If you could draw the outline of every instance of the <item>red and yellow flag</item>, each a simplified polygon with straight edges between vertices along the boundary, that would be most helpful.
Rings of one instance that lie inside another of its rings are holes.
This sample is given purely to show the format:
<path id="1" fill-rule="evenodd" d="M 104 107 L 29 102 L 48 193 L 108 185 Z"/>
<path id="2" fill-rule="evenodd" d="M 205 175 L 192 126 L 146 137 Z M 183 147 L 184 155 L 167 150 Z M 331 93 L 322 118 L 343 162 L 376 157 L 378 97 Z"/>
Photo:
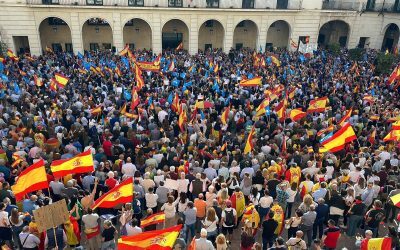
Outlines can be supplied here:
<path id="1" fill-rule="evenodd" d="M 55 73 L 54 76 L 56 81 L 58 85 L 59 86 L 63 88 L 66 86 L 69 80 L 70 79 L 58 73 Z"/>
<path id="2" fill-rule="evenodd" d="M 132 201 L 133 195 L 133 178 L 129 178 L 119 184 L 97 199 L 93 205 L 92 204 L 92 209 L 94 209 L 98 207 L 105 208 L 112 208 L 117 205 L 127 203 Z"/>
<path id="3" fill-rule="evenodd" d="M 363 101 L 364 101 L 371 104 L 374 103 L 375 99 L 374 97 L 370 95 L 367 95 L 363 97 Z"/>
<path id="4" fill-rule="evenodd" d="M 320 112 L 324 112 L 325 110 L 328 99 L 327 97 L 321 97 L 323 98 L 318 98 L 310 101 L 309 108 L 308 106 L 307 113 Z"/>
<path id="5" fill-rule="evenodd" d="M 137 90 L 141 90 L 144 86 L 144 81 L 142 75 L 142 71 L 136 64 L 135 67 L 135 73 Z"/>
<path id="6" fill-rule="evenodd" d="M 48 183 L 47 176 L 44 164 L 44 160 L 40 160 L 27 168 L 19 175 L 16 182 L 11 188 L 14 194 L 17 201 L 24 199 L 25 195 L 31 192 L 47 188 L 49 187 Z"/>
<path id="7" fill-rule="evenodd" d="M 295 122 L 303 118 L 307 115 L 307 113 L 302 111 L 301 109 L 292 109 L 289 114 L 290 119 Z"/>
<path id="8" fill-rule="evenodd" d="M 94 171 L 94 168 L 93 157 L 90 150 L 89 150 L 79 154 L 72 158 L 64 160 L 59 160 L 53 161 L 50 167 L 54 177 L 62 177 L 69 174 L 83 173 L 90 172 Z"/>
<path id="9" fill-rule="evenodd" d="M 400 67 L 398 66 L 397 65 L 391 74 L 388 80 L 389 85 L 390 84 L 393 84 L 395 81 L 396 80 L 400 77 Z"/>
<path id="10" fill-rule="evenodd" d="M 90 112 L 92 116 L 96 116 L 100 114 L 102 111 L 101 107 L 100 105 L 90 110 Z"/>
<path id="11" fill-rule="evenodd" d="M 368 136 L 368 141 L 372 144 L 374 144 L 376 135 L 376 130 L 375 128 L 369 137 Z"/>
<path id="12" fill-rule="evenodd" d="M 215 105 L 211 102 L 207 101 L 196 101 L 195 106 L 195 108 L 202 109 L 212 108 Z"/>
<path id="13" fill-rule="evenodd" d="M 217 63 L 214 68 L 214 73 L 218 73 L 219 69 L 219 67 Z"/>
<path id="14" fill-rule="evenodd" d="M 131 112 L 139 105 L 140 101 L 139 95 L 138 94 L 136 88 L 134 88 L 132 92 L 132 97 L 131 106 L 130 108 Z"/>
<path id="15" fill-rule="evenodd" d="M 240 81 L 239 85 L 243 87 L 256 87 L 261 85 L 262 78 L 263 77 L 260 76 L 256 77 L 252 79 L 248 80 L 244 80 Z"/>
<path id="16" fill-rule="evenodd" d="M 56 92 L 58 88 L 57 85 L 56 80 L 53 78 L 50 79 L 50 83 L 49 87 L 52 91 Z"/>
<path id="17" fill-rule="evenodd" d="M 395 206 L 399 208 L 400 208 L 400 193 L 398 194 L 397 194 L 393 196 L 390 197 L 390 198 Z"/>
<path id="18" fill-rule="evenodd" d="M 244 150 L 244 154 L 246 154 L 252 152 L 252 151 L 254 147 L 253 142 L 252 142 L 255 132 L 255 127 L 253 126 L 247 138 L 246 143 Z"/>
<path id="19" fill-rule="evenodd" d="M 181 113 L 177 111 L 179 111 L 179 103 L 180 101 L 178 93 L 175 93 L 175 95 L 171 105 L 171 108 L 174 112 Z"/>
<path id="20" fill-rule="evenodd" d="M 127 44 L 126 44 L 123 50 L 122 49 L 119 53 L 120 56 L 123 56 L 128 53 L 129 49 L 129 45 Z"/>
<path id="21" fill-rule="evenodd" d="M 256 117 L 259 117 L 265 114 L 266 113 L 266 109 L 269 105 L 270 104 L 270 100 L 268 96 L 267 98 L 264 99 L 261 104 L 257 107 L 256 112 Z"/>
<path id="22" fill-rule="evenodd" d="M 150 231 L 138 234 L 133 236 L 129 236 L 123 237 L 118 240 L 118 249 L 121 250 L 171 250 L 173 247 L 183 225 L 178 225 L 166 229 Z"/>
<path id="23" fill-rule="evenodd" d="M 400 120 L 397 121 L 393 123 L 392 124 L 392 130 L 400 130 Z"/>
<path id="24" fill-rule="evenodd" d="M 138 115 L 130 113 L 127 112 L 126 109 L 127 104 L 125 103 L 123 107 L 121 108 L 120 113 L 126 117 L 132 119 L 137 119 L 138 117 Z"/>
<path id="25" fill-rule="evenodd" d="M 225 142 L 222 146 L 220 150 L 221 150 L 222 153 L 227 147 L 227 142 Z"/>
<path id="26" fill-rule="evenodd" d="M 14 53 L 11 49 L 7 49 L 7 56 L 13 60 L 16 61 L 20 60 L 19 59 Z"/>
<path id="27" fill-rule="evenodd" d="M 187 122 L 187 116 L 186 112 L 183 108 L 179 109 L 181 110 L 179 115 L 178 124 L 179 127 L 182 133 L 183 132 L 185 131 L 185 122 Z"/>
<path id="28" fill-rule="evenodd" d="M 37 75 L 34 75 L 34 81 L 35 85 L 39 87 L 43 86 L 43 83 L 40 78 L 37 77 Z"/>
<path id="29" fill-rule="evenodd" d="M 275 111 L 280 121 L 283 121 L 286 117 L 286 111 L 287 101 L 285 97 L 280 103 L 276 106 Z"/>
<path id="30" fill-rule="evenodd" d="M 196 250 L 196 237 L 193 237 L 191 242 L 189 246 L 188 245 L 188 250 Z"/>
<path id="31" fill-rule="evenodd" d="M 391 244 L 392 246 L 392 238 L 386 237 L 382 238 L 372 238 L 367 240 L 363 240 L 361 244 L 360 250 L 390 250 L 392 249 Z"/>
<path id="32" fill-rule="evenodd" d="M 285 216 L 284 212 L 282 208 L 279 204 L 275 204 L 271 207 L 271 211 L 275 212 L 274 213 L 274 215 L 273 219 L 278 222 L 278 226 L 275 231 L 276 236 L 277 235 L 279 235 L 282 233 L 284 226 Z M 260 219 L 263 221 L 263 218 Z"/>
<path id="33" fill-rule="evenodd" d="M 336 152 L 341 150 L 344 148 L 345 144 L 357 139 L 356 135 L 353 129 L 350 124 L 351 123 L 346 123 L 341 129 L 336 132 L 333 136 L 326 140 L 321 143 L 321 146 L 319 150 L 320 153 L 329 152 Z"/>
<path id="34" fill-rule="evenodd" d="M 281 64 L 280 60 L 275 56 L 272 55 L 271 57 L 272 63 L 273 63 L 277 66 L 279 67 Z"/>
<path id="35" fill-rule="evenodd" d="M 165 214 L 164 212 L 160 212 L 160 213 L 153 214 L 144 219 L 141 220 L 141 224 L 140 227 L 142 228 L 147 227 L 147 226 L 161 223 L 165 221 Z"/>
<path id="36" fill-rule="evenodd" d="M 342 118 L 339 122 L 338 124 L 341 126 L 343 126 L 346 122 L 351 116 L 352 112 L 352 108 L 350 108 Z"/>
<path id="37" fill-rule="evenodd" d="M 384 142 L 391 141 L 399 141 L 400 139 L 400 130 L 393 130 L 389 132 L 383 139 Z"/>
<path id="38" fill-rule="evenodd" d="M 226 125 L 228 122 L 230 110 L 230 106 L 228 107 L 226 107 L 226 108 L 221 115 L 221 121 L 223 125 Z"/>

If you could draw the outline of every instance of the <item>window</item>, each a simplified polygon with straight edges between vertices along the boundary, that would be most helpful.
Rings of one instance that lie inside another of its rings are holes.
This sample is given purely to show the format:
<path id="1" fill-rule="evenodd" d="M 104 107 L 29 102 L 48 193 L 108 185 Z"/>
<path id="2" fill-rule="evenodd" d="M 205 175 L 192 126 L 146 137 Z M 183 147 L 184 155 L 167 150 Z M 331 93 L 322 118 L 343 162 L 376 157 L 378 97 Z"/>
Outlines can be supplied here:
<path id="1" fill-rule="evenodd" d="M 273 43 L 266 43 L 265 47 L 266 51 L 271 51 L 269 52 L 273 51 Z"/>
<path id="2" fill-rule="evenodd" d="M 236 50 L 239 50 L 243 48 L 243 43 L 236 43 L 235 48 L 236 46 Z"/>
<path id="3" fill-rule="evenodd" d="M 241 21 L 237 26 L 238 27 L 244 27 L 245 25 L 245 21 Z"/>
<path id="4" fill-rule="evenodd" d="M 111 43 L 103 43 L 102 45 L 104 49 L 109 50 L 113 49 L 112 48 Z"/>
<path id="5" fill-rule="evenodd" d="M 341 47 L 346 47 L 347 41 L 347 36 L 340 36 L 339 39 L 339 43 Z"/>
<path id="6" fill-rule="evenodd" d="M 90 49 L 91 51 L 95 51 L 99 49 L 99 47 L 98 43 L 90 43 Z"/>
<path id="7" fill-rule="evenodd" d="M 55 4 L 59 4 L 59 0 L 42 0 L 42 4 L 48 4 L 46 5 Z"/>
<path id="8" fill-rule="evenodd" d="M 219 0 L 206 0 L 207 8 L 219 8 Z"/>
<path id="9" fill-rule="evenodd" d="M 399 5 L 400 0 L 395 0 L 395 2 L 393 8 L 393 12 L 400 12 L 400 3 Z"/>
<path id="10" fill-rule="evenodd" d="M 208 50 L 212 50 L 212 44 L 205 44 L 205 51 Z"/>
<path id="11" fill-rule="evenodd" d="M 144 0 L 128 0 L 128 5 L 131 6 L 144 6 Z"/>
<path id="12" fill-rule="evenodd" d="M 276 8 L 279 9 L 287 9 L 288 7 L 288 0 L 277 0 L 277 4 Z"/>
<path id="13" fill-rule="evenodd" d="M 183 5 L 183 0 L 168 0 L 168 6 L 171 7 L 182 7 Z"/>
<path id="14" fill-rule="evenodd" d="M 103 5 L 103 0 L 86 0 L 87 5 Z"/>
<path id="15" fill-rule="evenodd" d="M 72 43 L 65 43 L 65 48 L 66 52 L 72 53 L 73 52 L 73 48 Z"/>
<path id="16" fill-rule="evenodd" d="M 61 25 L 67 25 L 66 22 L 65 23 L 62 19 L 54 17 L 49 17 L 48 19 L 48 23 L 50 26 Z"/>
<path id="17" fill-rule="evenodd" d="M 242 0 L 242 8 L 249 9 L 255 8 L 254 7 L 254 0 Z"/>
<path id="18" fill-rule="evenodd" d="M 129 45 L 128 45 L 130 50 L 134 50 L 135 48 L 135 44 L 133 43 L 129 43 Z"/>
<path id="19" fill-rule="evenodd" d="M 53 43 L 52 46 L 52 50 L 55 52 L 61 52 L 62 51 L 62 47 L 60 43 Z"/>
<path id="20" fill-rule="evenodd" d="M 103 25 L 109 25 L 107 21 L 103 19 L 99 18 L 92 18 L 87 21 L 88 25 L 94 25 L 98 26 Z"/>
<path id="21" fill-rule="evenodd" d="M 213 27 L 214 25 L 212 24 L 214 24 L 213 20 L 208 20 L 207 22 L 206 20 L 205 27 Z"/>
<path id="22" fill-rule="evenodd" d="M 373 11 L 375 7 L 375 0 L 369 0 L 367 1 L 366 10 L 371 11 Z"/>
<path id="23" fill-rule="evenodd" d="M 364 47 L 369 46 L 369 37 L 360 37 L 359 42 L 357 47 L 360 48 L 366 48 Z"/>

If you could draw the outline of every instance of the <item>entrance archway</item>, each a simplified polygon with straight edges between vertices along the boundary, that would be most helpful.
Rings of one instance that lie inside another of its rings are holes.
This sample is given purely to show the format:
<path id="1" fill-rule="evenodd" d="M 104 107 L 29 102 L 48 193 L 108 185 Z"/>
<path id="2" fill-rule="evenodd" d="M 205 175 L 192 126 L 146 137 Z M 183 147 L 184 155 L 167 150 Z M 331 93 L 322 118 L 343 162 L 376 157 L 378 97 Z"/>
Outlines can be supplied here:
<path id="1" fill-rule="evenodd" d="M 72 41 L 71 32 L 70 28 L 66 22 L 60 18 L 56 17 L 48 17 L 41 22 L 39 26 L 39 32 L 42 51 L 45 51 L 46 47 L 51 48 L 55 52 L 60 51 L 73 52 L 73 48 Z"/>
<path id="2" fill-rule="evenodd" d="M 165 49 L 174 49 L 182 42 L 184 50 L 185 49 L 189 49 L 189 30 L 187 25 L 182 21 L 178 19 L 172 19 L 165 23 L 163 27 L 162 28 L 162 48 Z"/>
<path id="3" fill-rule="evenodd" d="M 97 50 L 109 50 L 113 49 L 113 38 L 112 29 L 110 25 L 107 20 L 100 18 L 89 18 L 84 24 L 82 28 L 82 34 L 83 44 L 84 50 L 88 50 L 92 51 Z"/>
<path id="4" fill-rule="evenodd" d="M 290 26 L 287 22 L 282 20 L 278 20 L 271 24 L 269 28 L 268 28 L 266 44 L 266 49 L 273 48 L 287 48 L 289 43 L 290 30 Z"/>
<path id="5" fill-rule="evenodd" d="M 319 31 L 318 41 L 318 45 L 324 47 L 330 44 L 334 44 L 336 43 L 340 45 L 342 47 L 347 47 L 348 40 L 349 36 L 350 27 L 349 26 L 346 22 L 339 20 L 334 20 L 328 22 L 321 26 L 321 27 Z"/>
<path id="6" fill-rule="evenodd" d="M 123 32 L 123 38 L 124 44 L 128 44 L 131 49 L 151 49 L 152 47 L 152 30 L 150 26 L 147 22 L 143 20 L 138 18 L 135 18 L 130 20 L 124 25 Z"/>
<path id="7" fill-rule="evenodd" d="M 213 19 L 204 22 L 200 27 L 199 31 L 198 44 L 198 48 L 202 50 L 219 48 L 223 48 L 224 44 L 224 33 L 225 33 L 223 25 L 218 21 Z"/>
<path id="8" fill-rule="evenodd" d="M 400 34 L 398 25 L 392 23 L 387 26 L 383 40 L 381 49 L 384 51 L 387 49 L 390 51 L 394 51 L 394 49 L 397 45 L 399 41 L 399 36 Z"/>
<path id="9" fill-rule="evenodd" d="M 258 36 L 258 29 L 257 24 L 250 20 L 243 20 L 236 25 L 234 32 L 233 41 L 233 45 L 235 49 L 239 49 L 243 47 L 247 47 L 249 48 L 256 49 L 256 47 Z"/>

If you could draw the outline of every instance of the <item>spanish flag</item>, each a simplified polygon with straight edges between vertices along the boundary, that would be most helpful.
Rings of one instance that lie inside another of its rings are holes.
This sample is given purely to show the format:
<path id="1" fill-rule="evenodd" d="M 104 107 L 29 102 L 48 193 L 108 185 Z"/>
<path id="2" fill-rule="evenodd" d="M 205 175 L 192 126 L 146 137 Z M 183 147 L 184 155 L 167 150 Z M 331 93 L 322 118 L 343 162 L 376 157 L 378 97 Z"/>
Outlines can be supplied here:
<path id="1" fill-rule="evenodd" d="M 129 45 L 127 44 L 126 44 L 123 50 L 122 49 L 119 53 L 120 56 L 123 56 L 128 53 L 129 49 Z"/>
<path id="2" fill-rule="evenodd" d="M 141 90 L 144 86 L 144 81 L 142 75 L 142 71 L 135 63 L 135 73 L 137 90 Z"/>
<path id="3" fill-rule="evenodd" d="M 375 128 L 369 137 L 368 136 L 368 141 L 372 144 L 374 144 L 376 135 L 376 130 Z"/>
<path id="4" fill-rule="evenodd" d="M 291 99 L 293 99 L 295 95 L 296 89 L 296 87 L 293 87 L 289 89 L 288 92 L 288 97 Z"/>
<path id="5" fill-rule="evenodd" d="M 112 208 L 117 205 L 127 203 L 132 201 L 133 195 L 133 188 L 134 190 L 133 182 L 133 178 L 128 178 L 117 186 L 116 186 L 100 197 L 98 198 L 92 206 L 92 210 L 98 207 L 105 208 Z"/>
<path id="6" fill-rule="evenodd" d="M 7 49 L 7 56 L 12 59 L 12 60 L 17 61 L 19 60 L 17 56 L 15 55 L 11 49 Z"/>
<path id="7" fill-rule="evenodd" d="M 181 111 L 179 115 L 178 124 L 181 131 L 182 132 L 186 131 L 185 130 L 185 128 L 184 125 L 186 121 L 187 123 L 187 116 L 186 111 L 184 111 L 181 107 Z"/>
<path id="8" fill-rule="evenodd" d="M 309 108 L 308 106 L 307 113 L 320 112 L 324 112 L 328 99 L 327 97 L 321 97 L 323 98 L 318 98 L 310 101 Z"/>
<path id="9" fill-rule="evenodd" d="M 372 121 L 378 121 L 380 117 L 377 115 L 372 115 L 368 118 Z"/>
<path id="10" fill-rule="evenodd" d="M 396 80 L 400 77 L 400 67 L 398 66 L 397 65 L 391 74 L 388 80 L 389 85 L 390 84 L 393 84 L 395 81 Z"/>
<path id="11" fill-rule="evenodd" d="M 17 201 L 23 200 L 26 194 L 39 190 L 44 189 L 49 187 L 48 183 L 47 176 L 44 164 L 44 160 L 40 160 L 27 168 L 22 172 L 19 175 L 15 184 L 11 188 L 14 194 Z"/>
<path id="12" fill-rule="evenodd" d="M 278 226 L 275 231 L 276 236 L 277 235 L 281 235 L 282 232 L 284 227 L 285 216 L 284 212 L 282 208 L 279 204 L 275 204 L 271 207 L 271 211 L 275 212 L 274 213 L 274 215 L 273 219 L 278 222 Z M 263 218 L 260 219 L 263 221 Z"/>
<path id="13" fill-rule="evenodd" d="M 56 80 L 53 78 L 50 79 L 50 83 L 49 87 L 52 91 L 56 92 L 58 88 L 57 85 Z"/>
<path id="14" fill-rule="evenodd" d="M 316 135 L 318 136 L 322 136 L 324 134 L 328 132 L 332 132 L 334 130 L 334 126 L 332 125 L 324 129 L 322 129 L 319 131 L 318 131 Z"/>
<path id="15" fill-rule="evenodd" d="M 248 80 L 244 80 L 240 81 L 239 85 L 243 87 L 256 87 L 261 85 L 262 84 L 261 82 L 262 78 L 263 77 L 260 76 L 256 77 L 252 79 Z"/>
<path id="16" fill-rule="evenodd" d="M 352 112 L 352 108 L 350 108 L 342 118 L 339 122 L 338 124 L 341 126 L 343 126 L 346 122 L 351 116 Z"/>
<path id="17" fill-rule="evenodd" d="M 101 106 L 98 106 L 90 110 L 90 112 L 92 116 L 96 116 L 100 114 L 102 111 Z"/>
<path id="18" fill-rule="evenodd" d="M 137 107 L 140 102 L 140 99 L 137 92 L 136 88 L 134 88 L 132 93 L 132 97 L 131 106 L 130 108 L 131 112 Z"/>
<path id="19" fill-rule="evenodd" d="M 400 130 L 400 120 L 397 121 L 393 123 L 392 124 L 392 130 Z"/>
<path id="20" fill-rule="evenodd" d="M 146 226 L 162 223 L 165 221 L 165 214 L 164 212 L 160 212 L 160 213 L 153 214 L 144 219 L 141 220 L 141 224 L 140 227 L 143 228 L 148 227 Z"/>
<path id="21" fill-rule="evenodd" d="M 199 109 L 203 109 L 212 108 L 214 106 L 213 103 L 212 103 L 208 101 L 196 101 L 195 106 L 195 107 Z"/>
<path id="22" fill-rule="evenodd" d="M 53 50 L 50 48 L 46 46 L 45 51 L 51 53 L 53 53 Z"/>
<path id="23" fill-rule="evenodd" d="M 223 112 L 221 115 L 221 121 L 223 125 L 226 125 L 228 121 L 229 117 L 230 109 L 230 107 L 227 107 Z"/>
<path id="24" fill-rule="evenodd" d="M 367 95 L 363 97 L 363 101 L 364 101 L 371 104 L 374 103 L 375 99 L 374 97 L 370 95 Z"/>
<path id="25" fill-rule="evenodd" d="M 136 59 L 134 55 L 133 54 L 129 48 L 127 54 L 128 54 L 128 58 L 133 62 L 136 63 Z"/>
<path id="26" fill-rule="evenodd" d="M 58 85 L 59 86 L 63 88 L 66 86 L 69 80 L 70 79 L 58 73 L 55 73 L 55 79 Z"/>
<path id="27" fill-rule="evenodd" d="M 265 98 L 259 106 L 257 107 L 256 112 L 256 117 L 259 117 L 266 113 L 266 108 L 269 106 L 270 102 L 269 98 Z"/>
<path id="28" fill-rule="evenodd" d="M 181 113 L 177 111 L 179 111 L 179 102 L 180 102 L 178 93 L 175 93 L 175 95 L 171 105 L 171 108 L 174 112 Z"/>
<path id="29" fill-rule="evenodd" d="M 336 152 L 341 150 L 344 148 L 345 144 L 357 139 L 357 138 L 353 129 L 350 124 L 351 123 L 346 123 L 341 129 L 336 132 L 333 136 L 326 140 L 321 143 L 321 146 L 319 150 L 320 153 L 331 152 Z"/>
<path id="30" fill-rule="evenodd" d="M 122 74 L 119 68 L 117 66 L 115 69 L 115 72 L 120 78 Z"/>
<path id="31" fill-rule="evenodd" d="M 277 66 L 279 66 L 277 67 L 281 66 L 281 62 L 280 61 L 277 57 L 272 55 L 271 58 L 272 62 Z"/>
<path id="32" fill-rule="evenodd" d="M 175 50 L 178 51 L 183 49 L 183 42 L 181 42 L 176 48 Z"/>
<path id="33" fill-rule="evenodd" d="M 196 237 L 193 237 L 191 242 L 189 246 L 188 245 L 188 250 L 196 250 Z"/>
<path id="34" fill-rule="evenodd" d="M 217 63 L 214 68 L 214 73 L 218 73 L 219 69 L 219 67 Z"/>
<path id="35" fill-rule="evenodd" d="M 295 122 L 303 118 L 307 115 L 307 113 L 302 111 L 301 109 L 292 109 L 289 114 L 290 119 Z"/>
<path id="36" fill-rule="evenodd" d="M 123 237 L 118 240 L 118 249 L 121 250 L 168 250 L 172 249 L 179 234 L 182 227 L 182 225 L 177 225 L 166 229 L 150 231 L 138 234 L 133 236 L 129 236 Z"/>
<path id="37" fill-rule="evenodd" d="M 398 194 L 397 194 L 391 197 L 390 198 L 394 205 L 398 207 L 399 209 L 400 207 L 400 193 Z"/>
<path id="38" fill-rule="evenodd" d="M 255 127 L 253 126 L 247 138 L 246 143 L 244 150 L 244 153 L 245 155 L 249 153 L 253 150 L 254 146 L 252 141 L 255 133 Z"/>
<path id="39" fill-rule="evenodd" d="M 175 65 L 174 60 L 172 60 L 168 68 L 168 71 L 174 71 L 175 67 Z"/>
<path id="40" fill-rule="evenodd" d="M 35 85 L 39 87 L 43 86 L 43 83 L 40 78 L 37 77 L 37 75 L 34 75 L 34 81 Z"/>
<path id="41" fill-rule="evenodd" d="M 367 240 L 363 240 L 361 244 L 360 250 L 390 250 L 392 249 L 391 244 L 392 246 L 392 238 L 386 237 L 382 238 L 372 238 Z"/>
<path id="42" fill-rule="evenodd" d="M 280 121 L 283 121 L 286 117 L 286 111 L 287 101 L 285 97 L 280 103 L 276 106 L 275 111 Z"/>
<path id="43" fill-rule="evenodd" d="M 383 139 L 384 142 L 391 141 L 399 141 L 400 139 L 400 130 L 393 130 L 389 132 Z"/>
<path id="44" fill-rule="evenodd" d="M 23 162 L 24 159 L 18 154 L 16 152 L 12 154 L 12 158 L 14 161 L 11 165 L 11 167 L 15 168 L 16 167 L 22 162 Z"/>
<path id="45" fill-rule="evenodd" d="M 225 150 L 227 147 L 227 142 L 225 142 L 222 146 L 220 150 L 221 150 L 221 152 L 225 151 Z"/>
<path id="46" fill-rule="evenodd" d="M 89 150 L 79 154 L 72 158 L 64 160 L 57 160 L 53 161 L 50 167 L 54 177 L 62 177 L 69 174 L 73 174 L 90 172 L 94 171 L 94 166 L 93 157 L 90 151 L 91 150 Z"/>
<path id="47" fill-rule="evenodd" d="M 127 107 L 126 102 L 122 108 L 121 107 L 120 113 L 126 117 L 132 119 L 137 119 L 138 117 L 138 115 L 129 113 L 126 110 L 126 105 Z"/>

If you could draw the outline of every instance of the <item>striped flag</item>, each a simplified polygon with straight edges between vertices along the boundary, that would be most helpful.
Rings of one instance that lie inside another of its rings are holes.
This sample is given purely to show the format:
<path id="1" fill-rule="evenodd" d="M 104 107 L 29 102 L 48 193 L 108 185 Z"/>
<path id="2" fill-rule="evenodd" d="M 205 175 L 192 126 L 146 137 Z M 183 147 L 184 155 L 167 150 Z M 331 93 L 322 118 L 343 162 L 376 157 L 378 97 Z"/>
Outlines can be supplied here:
<path id="1" fill-rule="evenodd" d="M 349 123 L 347 123 L 330 138 L 321 143 L 320 152 L 320 153 L 329 152 L 336 152 L 341 150 L 344 148 L 345 144 L 357 139 L 357 138 L 353 129 Z"/>
<path id="2" fill-rule="evenodd" d="M 72 158 L 64 160 L 56 160 L 52 162 L 50 167 L 54 177 L 62 177 L 71 174 L 83 173 L 92 172 L 94 171 L 94 166 L 93 157 L 90 150 L 89 150 L 79 154 Z"/>
<path id="3" fill-rule="evenodd" d="M 243 87 L 256 87 L 261 85 L 261 82 L 262 78 L 263 77 L 259 76 L 257 77 L 256 77 L 252 79 L 248 80 L 244 80 L 240 81 L 239 85 Z"/>
<path id="4" fill-rule="evenodd" d="M 67 84 L 69 80 L 69 78 L 62 75 L 58 73 L 55 73 L 54 76 L 56 83 L 57 81 L 58 86 L 64 88 Z"/>
<path id="5" fill-rule="evenodd" d="M 48 183 L 47 176 L 44 164 L 44 160 L 40 160 L 27 168 L 19 174 L 15 184 L 11 188 L 15 197 L 17 201 L 23 200 L 28 193 L 47 188 L 49 187 Z"/>
<path id="6" fill-rule="evenodd" d="M 141 224 L 140 227 L 143 228 L 148 227 L 146 226 L 162 223 L 165 221 L 165 213 L 163 212 L 158 212 L 160 213 L 153 214 L 144 219 L 141 220 Z"/>
<path id="7" fill-rule="evenodd" d="M 133 195 L 133 190 L 134 188 L 133 183 L 133 179 L 134 178 L 130 177 L 116 186 L 100 197 L 98 198 L 92 206 L 92 209 L 99 208 L 97 207 L 104 208 L 112 208 L 117 205 L 127 203 L 132 201 Z"/>
<path id="8" fill-rule="evenodd" d="M 254 148 L 253 141 L 252 142 L 255 132 L 255 127 L 253 126 L 247 138 L 246 143 L 244 150 L 244 153 L 245 155 L 251 152 L 252 152 L 253 148 Z"/>

